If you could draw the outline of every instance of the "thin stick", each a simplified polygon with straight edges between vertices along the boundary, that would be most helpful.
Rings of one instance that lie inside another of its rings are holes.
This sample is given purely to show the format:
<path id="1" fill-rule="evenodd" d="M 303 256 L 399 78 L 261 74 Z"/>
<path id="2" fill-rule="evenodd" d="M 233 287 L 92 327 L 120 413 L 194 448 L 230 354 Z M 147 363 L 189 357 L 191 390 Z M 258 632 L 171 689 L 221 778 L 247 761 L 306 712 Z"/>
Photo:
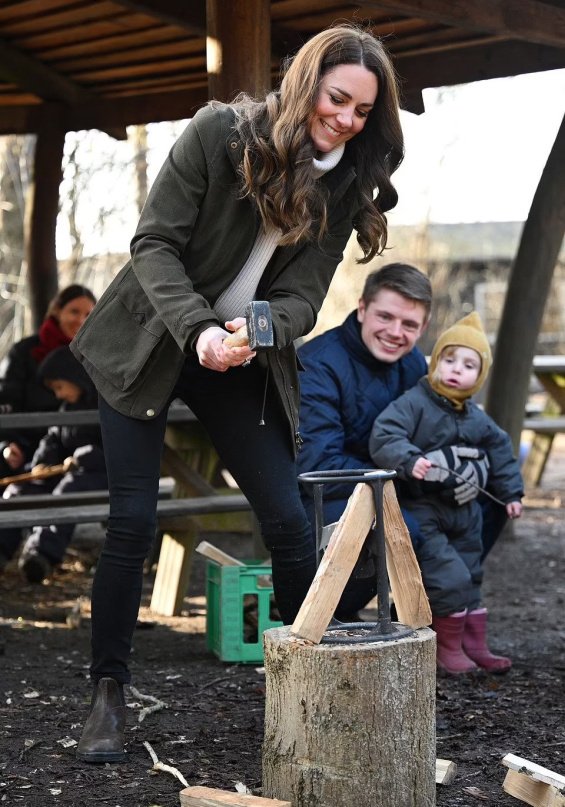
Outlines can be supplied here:
<path id="1" fill-rule="evenodd" d="M 151 701 L 153 705 L 144 707 L 140 712 L 138 718 L 138 722 L 141 723 L 148 714 L 158 711 L 164 708 L 168 708 L 168 705 L 164 702 L 158 699 L 153 696 L 144 694 L 140 692 L 134 687 L 130 686 L 131 693 L 138 699 Z"/>
<path id="2" fill-rule="evenodd" d="M 467 479 L 455 471 L 443 465 L 436 463 L 432 463 L 432 467 L 445 471 L 455 477 L 463 483 L 470 485 L 487 496 L 496 503 L 506 508 L 506 504 L 483 488 Z"/>
<path id="3" fill-rule="evenodd" d="M 153 766 L 152 770 L 161 771 L 172 774 L 186 787 L 190 786 L 178 769 L 160 762 L 152 747 L 149 742 L 145 741 L 143 743 L 149 753 L 153 762 Z"/>

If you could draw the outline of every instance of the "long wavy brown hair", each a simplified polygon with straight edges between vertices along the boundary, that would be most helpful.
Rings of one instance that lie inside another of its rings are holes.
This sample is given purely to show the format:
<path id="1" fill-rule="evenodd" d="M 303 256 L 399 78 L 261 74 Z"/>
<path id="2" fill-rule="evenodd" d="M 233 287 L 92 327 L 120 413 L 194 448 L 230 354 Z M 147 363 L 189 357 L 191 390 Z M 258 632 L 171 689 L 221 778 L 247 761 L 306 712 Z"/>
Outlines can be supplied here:
<path id="1" fill-rule="evenodd" d="M 354 223 L 363 256 L 358 262 L 365 263 L 385 249 L 387 237 L 387 223 L 385 212 L 396 206 L 398 195 L 390 179 L 403 157 L 403 137 L 400 123 L 397 81 L 390 58 L 382 43 L 371 33 L 357 26 L 346 24 L 330 27 L 310 39 L 286 64 L 279 92 L 269 92 L 263 102 L 241 94 L 234 103 L 237 113 L 237 129 L 244 145 L 244 156 L 241 166 L 242 194 L 253 196 L 265 225 L 275 226 L 282 231 L 281 244 L 294 244 L 306 239 L 320 239 L 327 230 L 327 201 L 315 179 L 313 172 L 314 145 L 309 132 L 322 78 L 329 71 L 340 65 L 349 64 L 362 65 L 375 74 L 378 81 L 378 95 L 362 131 L 346 143 L 346 151 L 355 165 L 359 192 L 358 209 Z"/>

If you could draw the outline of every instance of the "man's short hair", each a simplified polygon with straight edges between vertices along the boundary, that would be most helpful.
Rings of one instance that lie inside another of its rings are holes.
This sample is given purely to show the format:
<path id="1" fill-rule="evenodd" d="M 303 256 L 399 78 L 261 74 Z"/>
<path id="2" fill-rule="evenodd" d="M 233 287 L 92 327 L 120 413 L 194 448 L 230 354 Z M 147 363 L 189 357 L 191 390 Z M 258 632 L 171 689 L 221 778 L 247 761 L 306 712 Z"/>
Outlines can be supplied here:
<path id="1" fill-rule="evenodd" d="M 401 263 L 392 263 L 372 272 L 367 276 L 361 297 L 366 307 L 372 302 L 380 290 L 384 288 L 391 290 L 408 299 L 422 304 L 426 312 L 426 319 L 429 318 L 432 302 L 432 289 L 428 277 L 412 265 Z"/>

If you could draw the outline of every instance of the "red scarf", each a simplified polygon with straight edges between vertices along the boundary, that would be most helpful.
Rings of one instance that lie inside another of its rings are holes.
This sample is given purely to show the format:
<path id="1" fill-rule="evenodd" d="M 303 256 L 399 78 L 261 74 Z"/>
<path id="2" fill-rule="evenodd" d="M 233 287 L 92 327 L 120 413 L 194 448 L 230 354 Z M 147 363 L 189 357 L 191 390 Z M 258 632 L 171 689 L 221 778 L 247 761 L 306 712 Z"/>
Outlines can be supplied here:
<path id="1" fill-rule="evenodd" d="M 50 316 L 41 324 L 38 335 L 41 342 L 31 350 L 31 354 L 38 364 L 50 353 L 57 348 L 69 344 L 71 340 L 62 331 L 57 321 L 54 317 Z"/>

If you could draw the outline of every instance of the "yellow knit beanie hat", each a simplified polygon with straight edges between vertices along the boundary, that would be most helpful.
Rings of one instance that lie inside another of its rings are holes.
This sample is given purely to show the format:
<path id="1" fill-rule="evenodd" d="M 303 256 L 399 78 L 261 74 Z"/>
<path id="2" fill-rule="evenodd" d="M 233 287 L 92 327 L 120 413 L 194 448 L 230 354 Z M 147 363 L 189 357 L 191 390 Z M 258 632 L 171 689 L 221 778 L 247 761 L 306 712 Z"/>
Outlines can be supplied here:
<path id="1" fill-rule="evenodd" d="M 492 353 L 479 315 L 476 311 L 472 312 L 458 321 L 440 335 L 434 346 L 431 356 L 428 376 L 431 386 L 438 392 L 456 403 L 475 394 L 480 389 L 484 382 L 492 363 Z M 472 389 L 464 391 L 454 397 L 454 391 L 444 387 L 436 378 L 435 373 L 439 358 L 443 350 L 449 346 L 460 346 L 472 349 L 477 352 L 481 359 L 481 369 L 476 382 Z"/>

